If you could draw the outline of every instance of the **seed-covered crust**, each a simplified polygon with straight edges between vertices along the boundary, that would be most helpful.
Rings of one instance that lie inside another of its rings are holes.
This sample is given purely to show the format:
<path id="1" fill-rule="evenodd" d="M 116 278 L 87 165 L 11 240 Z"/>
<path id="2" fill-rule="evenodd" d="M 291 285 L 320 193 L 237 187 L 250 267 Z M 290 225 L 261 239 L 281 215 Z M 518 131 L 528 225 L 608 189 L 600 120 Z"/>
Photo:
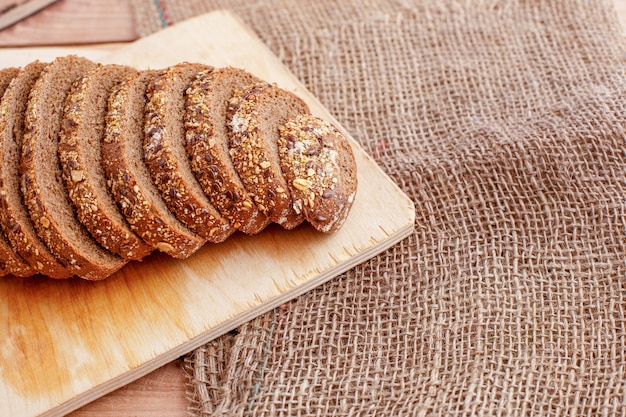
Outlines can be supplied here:
<path id="1" fill-rule="evenodd" d="M 186 102 L 185 121 L 187 149 L 195 176 L 212 203 L 229 222 L 234 227 L 247 234 L 256 234 L 265 228 L 270 221 L 256 206 L 251 195 L 246 189 L 234 168 L 228 150 L 229 139 L 226 118 L 228 101 L 232 96 L 234 90 L 240 90 L 249 85 L 260 82 L 258 78 L 242 69 L 228 67 L 200 72 L 192 82 L 186 93 Z"/>
<path id="2" fill-rule="evenodd" d="M 37 271 L 18 254 L 14 251 L 7 238 L 4 234 L 0 233 L 0 277 L 9 274 L 21 277 L 27 277 L 37 273 Z"/>
<path id="3" fill-rule="evenodd" d="M 32 267 L 20 256 L 13 250 L 8 240 L 4 235 L 0 235 L 0 277 L 10 274 L 21 277 L 30 277 L 38 272 Z"/>
<path id="4" fill-rule="evenodd" d="M 0 225 L 14 250 L 39 273 L 55 278 L 65 278 L 72 276 L 70 272 L 60 264 L 38 237 L 22 199 L 19 177 L 19 163 L 23 136 L 24 114 L 31 89 L 46 64 L 36 61 L 21 69 L 3 95 L 0 104 Z"/>
<path id="5" fill-rule="evenodd" d="M 6 275 L 10 274 L 21 277 L 30 277 L 38 272 L 32 267 L 12 249 L 6 237 L 3 234 L 0 238 L 0 277 Z"/>
<path id="6" fill-rule="evenodd" d="M 184 117 L 185 105 L 185 92 L 191 81 L 199 71 L 210 69 L 207 65 L 188 63 L 182 63 L 170 67 L 162 71 L 152 80 L 147 89 L 147 102 L 145 114 L 145 123 L 144 156 L 153 180 L 170 209 L 182 223 L 199 235 L 214 243 L 221 242 L 236 231 L 211 203 L 193 174 L 185 147 Z"/>
<path id="7" fill-rule="evenodd" d="M 32 275 L 37 272 L 28 262 L 24 260 L 20 254 L 16 252 L 5 235 L 0 229 L 0 276 L 11 274 L 24 277 Z M 1 96 L 0 105 L 4 102 L 4 96 L 5 92 L 14 78 L 18 75 L 20 69 L 11 67 L 0 70 L 0 98 Z M 0 199 L 3 195 L 3 189 L 6 183 L 13 179 L 5 177 L 3 172 L 0 170 Z M 5 151 L 0 143 L 0 149 L 2 160 L 6 159 L 7 156 Z M 4 123 L 1 119 L 0 123 Z"/>
<path id="8" fill-rule="evenodd" d="M 278 154 L 278 126 L 299 114 L 309 114 L 308 106 L 298 97 L 292 93 L 266 82 L 260 82 L 241 90 L 235 91 L 229 103 L 227 118 L 230 131 L 230 154 L 232 162 L 247 190 L 251 193 L 258 208 L 274 222 L 279 224 L 286 229 L 291 229 L 303 222 L 303 215 L 294 211 L 292 198 L 286 181 L 282 174 Z"/>
<path id="9" fill-rule="evenodd" d="M 179 259 L 187 258 L 207 242 L 220 243 L 237 230 L 256 235 L 272 221 L 289 230 L 306 220 L 321 232 L 333 232 L 342 226 L 353 203 L 357 185 L 355 161 L 350 144 L 335 127 L 311 115 L 307 104 L 293 93 L 266 82 L 241 69 L 230 67 L 215 69 L 207 65 L 183 62 L 161 70 L 139 71 L 128 66 L 96 64 L 87 59 L 71 55 L 47 63 L 33 62 L 23 68 L 0 69 L 0 275 L 30 276 L 39 273 L 54 278 L 80 277 L 91 280 L 105 279 L 132 260 L 140 260 L 156 249 Z"/>
<path id="10" fill-rule="evenodd" d="M 77 219 L 73 207 L 63 183 L 59 181 L 61 174 L 58 155 L 58 137 L 62 115 L 63 104 L 72 83 L 95 65 L 87 59 L 74 56 L 65 56 L 57 59 L 45 67 L 31 92 L 25 115 L 25 131 L 20 165 L 22 190 L 29 213 L 38 235 L 58 260 L 72 273 L 86 279 L 96 280 L 105 278 L 123 266 L 127 261 L 120 257 L 112 254 L 101 247 Z"/>
<path id="11" fill-rule="evenodd" d="M 104 248 L 127 259 L 140 260 L 154 249 L 135 234 L 119 211 L 115 202 L 107 187 L 103 164 L 102 149 L 108 100 L 111 89 L 135 71 L 132 67 L 111 64 L 98 66 L 90 70 L 74 83 L 66 100 L 59 138 L 59 157 L 64 181 L 70 198 L 74 204 L 78 219 Z"/>
<path id="12" fill-rule="evenodd" d="M 282 170 L 288 182 L 293 198 L 294 208 L 303 215 L 317 230 L 328 233 L 339 229 L 345 221 L 353 203 L 357 188 L 356 165 L 352 149 L 346 138 L 332 124 L 313 116 L 301 115 L 280 126 L 279 152 Z"/>
<path id="13" fill-rule="evenodd" d="M 196 252 L 206 241 L 188 229 L 170 212 L 156 187 L 151 181 L 150 174 L 143 160 L 143 113 L 146 101 L 145 96 L 146 87 L 157 71 L 144 71 L 133 75 L 115 88 L 110 97 L 103 148 L 103 160 L 109 186 L 121 212 L 125 217 L 133 230 L 147 242 L 161 251 L 177 258 L 185 258 Z"/>

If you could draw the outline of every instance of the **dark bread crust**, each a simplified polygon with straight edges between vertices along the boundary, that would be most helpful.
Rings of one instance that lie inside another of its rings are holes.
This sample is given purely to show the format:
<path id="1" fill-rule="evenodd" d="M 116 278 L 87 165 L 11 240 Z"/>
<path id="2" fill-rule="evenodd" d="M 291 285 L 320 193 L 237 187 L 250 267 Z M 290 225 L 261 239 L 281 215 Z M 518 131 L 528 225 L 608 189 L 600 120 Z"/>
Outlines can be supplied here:
<path id="1" fill-rule="evenodd" d="M 144 242 L 139 236 L 134 233 L 118 209 L 114 200 L 107 187 L 103 165 L 102 150 L 108 99 L 112 88 L 136 70 L 131 67 L 111 64 L 98 66 L 90 70 L 74 83 L 66 99 L 59 140 L 59 158 L 61 163 L 62 175 L 70 198 L 74 204 L 78 219 L 104 248 L 127 259 L 140 260 L 152 251 L 152 247 Z"/>
<path id="2" fill-rule="evenodd" d="M 279 135 L 278 127 L 297 115 L 311 113 L 306 103 L 294 94 L 269 83 L 260 82 L 241 90 L 235 91 L 229 103 L 227 120 L 230 130 L 230 155 L 234 166 L 249 193 L 251 193 L 258 208 L 274 222 L 279 224 L 286 229 L 292 229 L 303 221 L 303 214 L 295 212 L 290 191 L 280 167 L 277 144 Z"/>
<path id="3" fill-rule="evenodd" d="M 143 160 L 143 128 L 144 124 L 143 113 L 146 101 L 145 93 L 148 83 L 156 75 L 156 71 L 144 71 L 133 75 L 115 88 L 110 97 L 103 148 L 103 157 L 104 167 L 110 188 L 121 212 L 125 217 L 133 230 L 151 245 L 173 257 L 186 258 L 195 252 L 205 243 L 205 239 L 200 237 L 188 229 L 170 212 L 156 187 L 152 182 L 149 171 Z"/>
<path id="4" fill-rule="evenodd" d="M 48 64 L 35 62 L 22 69 L 0 70 L 0 156 L 0 274 L 32 275 L 38 272 L 57 279 L 76 275 L 89 280 L 105 279 L 132 259 L 140 260 L 156 248 L 176 258 L 187 258 L 207 242 L 222 242 L 236 230 L 249 234 L 258 233 L 272 221 L 290 230 L 306 219 L 320 232 L 333 232 L 343 225 L 356 193 L 356 166 L 350 143 L 331 125 L 311 115 L 307 104 L 293 93 L 263 81 L 241 69 L 229 67 L 217 69 L 202 64 L 182 63 L 160 70 L 139 71 L 122 65 L 99 65 L 77 56 L 64 56 Z"/>
<path id="5" fill-rule="evenodd" d="M 38 235 L 58 260 L 72 273 L 86 279 L 95 280 L 106 278 L 124 265 L 128 261 L 103 249 L 92 237 L 87 230 L 77 219 L 71 202 L 62 181 L 58 155 L 58 137 L 62 116 L 63 104 L 73 82 L 96 65 L 87 59 L 74 56 L 65 56 L 57 59 L 43 69 L 42 73 L 32 89 L 25 116 L 25 131 L 20 165 L 22 190 L 25 202 Z"/>
<path id="6" fill-rule="evenodd" d="M 33 275 L 36 271 L 33 267 L 16 252 L 5 234 L 0 231 L 0 276 L 11 274 L 22 277 Z M 4 100 L 4 93 L 12 81 L 18 74 L 20 69 L 11 67 L 0 70 L 0 97 Z M 3 187 L 6 182 L 11 181 L 11 178 L 4 177 L 3 173 L 0 173 L 0 183 Z M 0 144 L 0 148 L 3 153 L 4 160 L 7 156 Z"/>
<path id="7" fill-rule="evenodd" d="M 164 69 L 152 80 L 147 89 L 147 102 L 145 113 L 144 157 L 154 182 L 159 189 L 169 208 L 183 224 L 199 235 L 214 243 L 222 242 L 236 230 L 226 221 L 211 203 L 193 174 L 185 147 L 184 117 L 185 105 L 184 94 L 189 84 L 198 72 L 212 68 L 202 64 L 182 63 Z"/>
<path id="8" fill-rule="evenodd" d="M 19 178 L 19 164 L 24 126 L 24 116 L 30 91 L 46 64 L 36 61 L 21 69 L 2 97 L 0 105 L 0 149 L 2 153 L 0 159 L 0 226 L 6 235 L 13 249 L 39 273 L 55 278 L 69 278 L 72 274 L 61 265 L 38 237 L 23 201 Z"/>
<path id="9" fill-rule="evenodd" d="M 235 228 L 247 234 L 257 234 L 268 225 L 270 220 L 258 210 L 251 195 L 245 188 L 230 159 L 228 148 L 229 141 L 226 117 L 228 101 L 232 96 L 234 90 L 240 90 L 249 85 L 260 82 L 258 78 L 242 69 L 228 67 L 200 72 L 187 89 L 185 119 L 187 150 L 195 176 L 212 203 Z"/>
<path id="10" fill-rule="evenodd" d="M 351 208 L 357 189 L 356 164 L 351 147 L 346 138 L 331 124 L 319 118 L 308 115 L 300 115 L 279 127 L 280 135 L 278 146 L 282 171 L 288 182 L 294 201 L 294 208 L 304 214 L 305 219 L 319 231 L 327 233 L 335 231 L 343 225 Z"/>
<path id="11" fill-rule="evenodd" d="M 30 277 L 38 272 L 31 266 L 12 249 L 9 242 L 3 234 L 0 238 L 0 277 L 10 274 L 19 277 Z"/>

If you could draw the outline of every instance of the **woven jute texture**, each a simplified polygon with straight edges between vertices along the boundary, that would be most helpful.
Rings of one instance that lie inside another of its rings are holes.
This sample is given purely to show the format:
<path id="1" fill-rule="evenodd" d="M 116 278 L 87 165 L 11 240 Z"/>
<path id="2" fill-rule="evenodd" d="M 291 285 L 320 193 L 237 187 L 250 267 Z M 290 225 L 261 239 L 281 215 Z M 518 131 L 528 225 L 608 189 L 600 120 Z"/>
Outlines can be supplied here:
<path id="1" fill-rule="evenodd" d="M 231 10 L 250 26 L 414 201 L 416 206 L 415 233 L 398 245 L 337 278 L 187 355 L 192 415 L 290 416 L 433 415 L 563 416 L 584 415 L 626 415 L 626 45 L 610 2 L 574 0 L 536 1 L 441 0 L 285 1 L 133 1 L 140 30 L 143 35 L 188 17 L 219 8 Z"/>

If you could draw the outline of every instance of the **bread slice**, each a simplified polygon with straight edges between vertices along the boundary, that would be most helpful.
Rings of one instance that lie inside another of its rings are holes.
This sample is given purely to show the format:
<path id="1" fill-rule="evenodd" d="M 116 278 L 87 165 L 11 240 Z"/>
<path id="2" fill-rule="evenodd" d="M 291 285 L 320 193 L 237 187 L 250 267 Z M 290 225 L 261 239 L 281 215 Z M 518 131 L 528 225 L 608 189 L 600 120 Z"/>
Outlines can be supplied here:
<path id="1" fill-rule="evenodd" d="M 356 164 L 352 149 L 346 138 L 331 124 L 319 118 L 309 115 L 300 115 L 279 127 L 280 136 L 278 146 L 281 168 L 290 188 L 296 211 L 302 212 L 306 220 L 319 231 L 328 233 L 338 230 L 345 221 L 352 205 L 357 189 Z"/>
<path id="2" fill-rule="evenodd" d="M 250 194 L 245 188 L 230 159 L 228 148 L 229 139 L 226 121 L 227 105 L 235 90 L 240 90 L 249 85 L 260 82 L 258 78 L 244 70 L 231 67 L 201 71 L 192 82 L 186 93 L 186 105 L 185 120 L 187 151 L 189 155 L 193 172 L 211 202 L 234 227 L 247 234 L 256 234 L 265 228 L 271 220 L 259 211 Z"/>
<path id="3" fill-rule="evenodd" d="M 183 224 L 199 235 L 214 243 L 223 241 L 234 232 L 234 228 L 220 214 L 211 203 L 193 174 L 185 147 L 184 115 L 185 109 L 185 91 L 198 72 L 209 69 L 206 65 L 191 63 L 182 63 L 170 67 L 160 72 L 151 82 L 147 90 L 148 102 L 146 106 L 144 157 L 154 182 L 161 192 L 169 208 Z"/>
<path id="4" fill-rule="evenodd" d="M 230 155 L 234 166 L 246 188 L 253 196 L 258 208 L 274 222 L 279 224 L 286 229 L 291 229 L 303 222 L 303 215 L 294 210 L 292 198 L 286 181 L 281 172 L 277 145 L 279 134 L 278 127 L 297 115 L 310 113 L 307 104 L 294 94 L 269 83 L 261 82 L 235 92 L 229 103 L 227 121 L 230 131 Z"/>
<path id="5" fill-rule="evenodd" d="M 32 275 L 37 272 L 32 266 L 23 259 L 21 255 L 15 251 L 7 237 L 4 233 L 0 231 L 0 276 L 11 274 L 23 277 Z M 0 105 L 4 102 L 4 95 L 11 82 L 18 74 L 20 69 L 11 67 L 0 70 L 0 98 L 1 96 Z M 4 172 L 0 171 L 0 198 L 3 194 L 4 186 L 13 180 L 13 178 L 5 176 Z M 0 145 L 1 159 L 5 160 L 8 156 L 2 145 Z"/>
<path id="6" fill-rule="evenodd" d="M 195 252 L 205 243 L 205 239 L 198 236 L 183 225 L 169 210 L 159 191 L 152 182 L 149 171 L 143 160 L 144 112 L 146 101 L 145 91 L 148 84 L 155 75 L 157 71 L 145 71 L 133 75 L 115 88 L 110 97 L 103 148 L 104 167 L 110 188 L 121 212 L 125 217 L 133 230 L 151 245 L 173 257 L 186 258 Z"/>
<path id="7" fill-rule="evenodd" d="M 38 237 L 23 201 L 19 178 L 19 165 L 24 129 L 24 116 L 30 91 L 46 64 L 36 61 L 22 68 L 2 97 L 0 105 L 0 176 L 1 180 L 0 185 L 0 226 L 6 235 L 15 251 L 40 273 L 53 278 L 66 278 L 72 275 L 69 271 L 60 264 Z"/>
<path id="8" fill-rule="evenodd" d="M 25 202 L 38 235 L 60 262 L 74 274 L 86 279 L 95 280 L 105 278 L 123 266 L 127 261 L 120 257 L 112 254 L 100 246 L 78 220 L 61 177 L 58 154 L 58 138 L 62 116 L 63 104 L 73 82 L 96 65 L 92 61 L 75 56 L 64 56 L 56 59 L 45 67 L 31 91 L 25 115 L 25 129 L 20 167 L 21 173 L 21 184 Z"/>
<path id="9" fill-rule="evenodd" d="M 127 259 L 140 260 L 154 249 L 134 233 L 120 212 L 107 186 L 102 157 L 102 143 L 104 138 L 105 120 L 109 95 L 113 87 L 135 71 L 132 67 L 111 64 L 98 66 L 90 70 L 77 81 L 70 91 L 65 103 L 65 108 L 59 138 L 59 156 L 63 177 L 70 198 L 74 204 L 79 221 L 85 225 L 92 235 L 104 248 Z"/>

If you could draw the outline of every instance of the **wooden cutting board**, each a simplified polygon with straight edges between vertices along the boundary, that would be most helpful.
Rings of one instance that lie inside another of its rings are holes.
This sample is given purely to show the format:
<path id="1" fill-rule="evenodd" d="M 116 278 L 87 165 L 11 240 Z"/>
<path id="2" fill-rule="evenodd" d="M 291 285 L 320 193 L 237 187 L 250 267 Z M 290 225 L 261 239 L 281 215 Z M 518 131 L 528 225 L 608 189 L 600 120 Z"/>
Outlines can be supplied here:
<path id="1" fill-rule="evenodd" d="M 249 320 L 319 285 L 393 245 L 411 233 L 414 221 L 414 204 L 352 139 L 357 162 L 359 187 L 350 216 L 341 231 L 328 235 L 319 233 L 306 224 L 289 232 L 273 226 L 255 236 L 234 235 L 221 245 L 207 245 L 189 259 L 181 262 L 156 253 L 141 262 L 133 262 L 105 281 L 89 282 L 78 279 L 57 281 L 41 278 L 0 280 L 0 414 L 13 416 L 62 415 L 138 378 Z M 183 61 L 195 61 L 217 66 L 231 65 L 244 68 L 262 78 L 294 92 L 307 101 L 313 113 L 336 123 L 330 114 L 281 63 L 249 29 L 227 12 L 214 12 L 185 22 L 138 41 L 106 57 L 102 62 L 129 64 L 139 68 L 159 68 Z"/>

